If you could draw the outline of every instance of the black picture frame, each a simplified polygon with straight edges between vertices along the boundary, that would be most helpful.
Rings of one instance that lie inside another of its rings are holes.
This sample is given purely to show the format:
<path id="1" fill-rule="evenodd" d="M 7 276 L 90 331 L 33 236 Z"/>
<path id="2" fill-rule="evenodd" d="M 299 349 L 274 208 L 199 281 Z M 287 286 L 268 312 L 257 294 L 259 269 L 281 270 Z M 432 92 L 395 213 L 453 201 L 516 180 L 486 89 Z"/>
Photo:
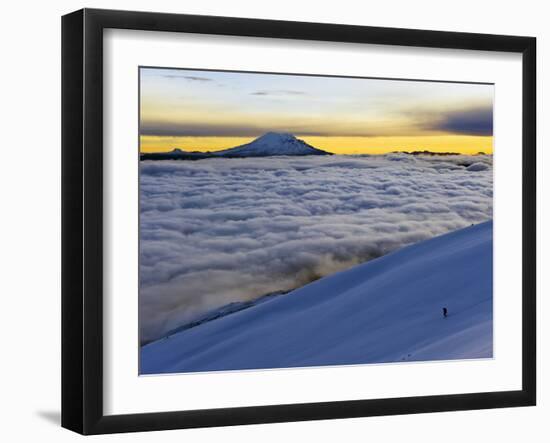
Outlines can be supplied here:
<path id="1" fill-rule="evenodd" d="M 62 426 L 82 434 L 95 434 L 309 420 L 525 406 L 536 405 L 536 58 L 536 38 L 509 36 L 357 26 L 173 14 L 83 9 L 64 16 L 62 20 Z M 103 301 L 102 296 L 103 270 L 103 110 L 103 31 L 108 28 L 307 40 L 508 52 L 521 54 L 523 70 L 522 125 L 523 220 L 522 247 L 522 389 L 517 391 L 492 392 L 298 404 L 289 404 L 122 415 L 105 415 L 103 411 Z"/>

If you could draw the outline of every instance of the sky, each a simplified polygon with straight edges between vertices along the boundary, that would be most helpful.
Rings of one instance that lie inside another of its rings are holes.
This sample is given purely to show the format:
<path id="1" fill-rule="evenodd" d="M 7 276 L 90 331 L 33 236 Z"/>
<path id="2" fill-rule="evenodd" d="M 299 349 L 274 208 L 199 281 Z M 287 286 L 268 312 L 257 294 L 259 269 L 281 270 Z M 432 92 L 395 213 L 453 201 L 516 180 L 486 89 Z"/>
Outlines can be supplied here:
<path id="1" fill-rule="evenodd" d="M 233 147 L 249 142 L 269 131 L 291 133 L 315 147 L 339 154 L 380 154 L 395 151 L 427 150 L 437 152 L 456 152 L 464 154 L 493 153 L 493 85 L 457 83 L 356 78 L 174 69 L 142 68 L 140 73 L 140 152 L 156 152 L 169 151 L 175 148 L 192 151 L 214 151 Z"/>

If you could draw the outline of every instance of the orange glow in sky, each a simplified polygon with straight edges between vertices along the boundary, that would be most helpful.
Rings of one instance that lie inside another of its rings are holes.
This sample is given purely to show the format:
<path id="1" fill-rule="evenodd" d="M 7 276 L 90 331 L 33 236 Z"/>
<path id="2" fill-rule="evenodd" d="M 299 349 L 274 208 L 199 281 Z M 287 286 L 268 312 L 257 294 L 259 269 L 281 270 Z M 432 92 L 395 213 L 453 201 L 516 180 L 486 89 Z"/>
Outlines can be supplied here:
<path id="1" fill-rule="evenodd" d="M 393 151 L 429 150 L 435 152 L 455 152 L 469 154 L 493 152 L 493 85 L 437 82 L 289 75 L 172 69 L 140 68 L 140 152 L 170 151 L 175 148 L 191 151 L 214 151 L 244 144 L 269 131 L 291 133 L 313 146 L 330 152 L 342 154 L 380 154 Z"/>

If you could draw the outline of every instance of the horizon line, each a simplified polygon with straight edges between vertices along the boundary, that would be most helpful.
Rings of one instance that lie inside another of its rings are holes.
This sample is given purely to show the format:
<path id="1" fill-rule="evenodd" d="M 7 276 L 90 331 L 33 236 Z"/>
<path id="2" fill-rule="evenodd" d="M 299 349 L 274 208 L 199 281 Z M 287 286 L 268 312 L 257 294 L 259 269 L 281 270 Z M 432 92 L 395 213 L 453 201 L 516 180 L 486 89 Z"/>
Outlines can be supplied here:
<path id="1" fill-rule="evenodd" d="M 356 155 L 381 155 L 393 152 L 416 152 L 423 151 L 435 153 L 447 153 L 451 152 L 463 155 L 470 155 L 479 153 L 492 154 L 494 150 L 493 141 L 493 135 L 457 135 L 453 134 L 435 135 L 385 136 L 321 136 L 295 135 L 290 132 L 276 131 L 268 131 L 258 136 L 169 136 L 163 135 L 157 136 L 140 134 L 138 146 L 140 153 L 168 153 L 176 149 L 186 152 L 196 152 L 211 153 L 229 149 L 248 144 L 268 133 L 287 133 L 313 147 L 333 154 Z"/>

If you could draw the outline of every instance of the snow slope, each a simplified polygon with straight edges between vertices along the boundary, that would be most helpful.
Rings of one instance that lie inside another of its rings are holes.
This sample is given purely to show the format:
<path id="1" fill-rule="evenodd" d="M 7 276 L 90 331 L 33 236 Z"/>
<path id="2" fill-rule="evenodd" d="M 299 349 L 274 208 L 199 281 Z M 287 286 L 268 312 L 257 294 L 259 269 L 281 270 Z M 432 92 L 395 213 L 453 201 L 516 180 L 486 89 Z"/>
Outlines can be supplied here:
<path id="1" fill-rule="evenodd" d="M 250 308 L 180 332 L 167 338 L 143 346 L 141 350 L 141 374 L 311 366 L 492 357 L 492 221 L 456 231 L 418 243 L 382 257 L 321 279 L 289 293 Z M 441 307 L 448 307 L 449 316 L 443 319 Z"/>

